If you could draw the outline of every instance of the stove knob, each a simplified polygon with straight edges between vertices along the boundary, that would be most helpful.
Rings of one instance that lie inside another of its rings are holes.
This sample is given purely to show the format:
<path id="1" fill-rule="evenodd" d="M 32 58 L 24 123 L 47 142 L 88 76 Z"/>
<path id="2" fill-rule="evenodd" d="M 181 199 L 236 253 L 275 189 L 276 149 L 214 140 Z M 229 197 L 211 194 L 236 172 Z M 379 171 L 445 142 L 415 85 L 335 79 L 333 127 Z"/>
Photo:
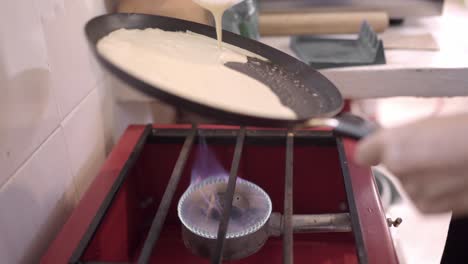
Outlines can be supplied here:
<path id="1" fill-rule="evenodd" d="M 397 227 L 403 222 L 402 218 L 399 217 L 394 220 L 390 219 L 392 218 L 387 218 L 387 221 L 388 227 Z"/>

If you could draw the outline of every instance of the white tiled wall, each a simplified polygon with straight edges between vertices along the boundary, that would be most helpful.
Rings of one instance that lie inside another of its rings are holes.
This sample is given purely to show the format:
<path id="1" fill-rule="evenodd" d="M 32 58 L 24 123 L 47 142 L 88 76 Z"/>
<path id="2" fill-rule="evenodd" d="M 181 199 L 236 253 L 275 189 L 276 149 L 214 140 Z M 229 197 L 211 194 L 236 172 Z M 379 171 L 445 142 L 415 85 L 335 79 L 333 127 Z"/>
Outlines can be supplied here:
<path id="1" fill-rule="evenodd" d="M 103 72 L 97 65 L 88 49 L 83 30 L 85 22 L 93 16 L 105 13 L 105 0 L 15 0 L 3 1 L 0 10 L 0 263 L 36 263 L 57 231 L 66 219 L 70 211 L 96 174 L 112 144 L 112 100 L 107 89 Z"/>

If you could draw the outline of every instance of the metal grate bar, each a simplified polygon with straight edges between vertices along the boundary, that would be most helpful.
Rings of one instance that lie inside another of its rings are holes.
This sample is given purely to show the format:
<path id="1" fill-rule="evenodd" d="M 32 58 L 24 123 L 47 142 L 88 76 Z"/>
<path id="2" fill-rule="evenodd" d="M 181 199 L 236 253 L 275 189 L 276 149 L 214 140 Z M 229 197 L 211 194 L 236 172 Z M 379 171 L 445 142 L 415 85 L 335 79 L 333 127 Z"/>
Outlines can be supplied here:
<path id="1" fill-rule="evenodd" d="M 83 262 L 83 264 L 130 264 L 130 262 L 103 262 L 97 261 L 93 261 L 91 262 Z"/>
<path id="2" fill-rule="evenodd" d="M 108 194 L 99 208 L 98 212 L 97 212 L 87 230 L 69 260 L 69 263 L 75 264 L 76 263 L 81 263 L 80 259 L 89 245 L 106 214 L 123 183 L 129 175 L 131 170 L 136 163 L 148 139 L 151 132 L 151 125 L 147 125 L 138 141 L 124 165 L 118 176 L 116 180 L 113 184 Z"/>
<path id="3" fill-rule="evenodd" d="M 297 139 L 301 138 L 306 139 L 311 139 L 315 140 L 326 139 L 330 140 L 334 143 L 336 143 L 336 139 L 331 131 L 303 130 L 294 130 L 294 137 Z M 246 131 L 246 137 L 253 139 L 258 138 L 264 139 L 265 138 L 271 138 L 284 139 L 288 132 L 287 130 L 264 130 L 250 129 Z M 208 138 L 235 138 L 238 134 L 239 129 L 199 129 L 198 132 L 200 136 Z M 190 134 L 190 130 L 180 129 L 154 129 L 153 134 L 154 137 L 159 138 L 169 137 L 172 138 L 186 137 Z"/>
<path id="4" fill-rule="evenodd" d="M 159 238 L 162 228 L 170 206 L 175 192 L 184 168 L 196 135 L 196 127 L 193 127 L 191 132 L 186 138 L 174 168 L 172 174 L 168 183 L 161 201 L 157 212 L 153 221 L 147 237 L 144 244 L 143 248 L 138 260 L 138 264 L 146 264 L 149 260 L 155 244 Z"/>
<path id="5" fill-rule="evenodd" d="M 218 264 L 222 262 L 224 246 L 231 211 L 232 207 L 232 203 L 235 190 L 236 182 L 240 160 L 243 148 L 245 136 L 245 128 L 242 127 L 239 132 L 237 139 L 236 145 L 231 167 L 229 179 L 224 202 L 224 207 L 222 217 L 218 229 L 217 239 L 214 253 L 212 257 L 211 264 Z"/>
<path id="6" fill-rule="evenodd" d="M 291 131 L 287 134 L 286 149 L 286 156 L 285 185 L 284 202 L 283 237 L 283 264 L 293 264 L 293 228 L 292 224 L 293 204 L 293 157 L 294 135 Z"/>

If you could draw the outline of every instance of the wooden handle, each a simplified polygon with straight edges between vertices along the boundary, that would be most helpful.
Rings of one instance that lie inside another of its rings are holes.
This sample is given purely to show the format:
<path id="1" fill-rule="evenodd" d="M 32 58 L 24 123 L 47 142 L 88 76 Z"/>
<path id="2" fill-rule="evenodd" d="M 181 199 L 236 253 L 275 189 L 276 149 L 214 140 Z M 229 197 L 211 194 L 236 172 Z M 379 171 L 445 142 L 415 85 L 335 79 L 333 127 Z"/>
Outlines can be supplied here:
<path id="1" fill-rule="evenodd" d="M 138 13 L 158 15 L 173 17 L 187 20 L 205 24 L 210 24 L 209 16 L 208 12 L 198 5 L 191 0 L 120 0 L 117 6 L 117 12 L 132 13 Z"/>
<path id="2" fill-rule="evenodd" d="M 308 13 L 281 13 L 261 14 L 259 18 L 259 28 L 261 35 L 267 36 L 270 35 L 294 35 L 317 34 L 353 34 L 359 32 L 362 23 L 365 19 L 376 32 L 382 32 L 388 27 L 389 21 L 388 15 L 384 12 L 331 12 L 325 13 L 312 12 Z"/>

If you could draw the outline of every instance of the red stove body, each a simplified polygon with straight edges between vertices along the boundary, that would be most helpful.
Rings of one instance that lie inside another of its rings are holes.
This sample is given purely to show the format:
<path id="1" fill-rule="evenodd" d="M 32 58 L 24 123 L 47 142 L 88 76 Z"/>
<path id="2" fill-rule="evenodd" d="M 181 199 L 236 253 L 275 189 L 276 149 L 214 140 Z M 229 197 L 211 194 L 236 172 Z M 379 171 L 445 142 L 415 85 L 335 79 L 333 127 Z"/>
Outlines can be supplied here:
<path id="1" fill-rule="evenodd" d="M 42 264 L 59 263 L 132 263 L 138 260 L 166 188 L 186 139 L 192 130 L 190 126 L 130 126 L 115 147 L 92 184 L 42 259 Z M 353 163 L 354 141 L 334 137 L 330 131 L 303 130 L 294 132 L 293 163 L 293 214 L 319 214 L 348 212 L 351 216 L 352 232 L 344 233 L 324 233 L 294 234 L 293 245 L 294 263 L 398 263 L 386 220 L 370 168 L 361 167 Z M 286 159 L 286 130 L 246 128 L 245 140 L 237 175 L 262 187 L 271 197 L 274 212 L 283 212 Z M 198 145 L 196 138 L 184 166 L 159 237 L 151 253 L 148 263 L 209 263 L 209 261 L 193 255 L 185 248 L 181 234 L 181 224 L 177 216 L 177 202 L 190 183 L 190 175 Z M 237 127 L 200 126 L 195 133 L 206 138 L 209 149 L 229 172 L 236 144 Z M 282 263 L 282 238 L 270 238 L 260 251 L 246 258 L 228 263 Z"/>

